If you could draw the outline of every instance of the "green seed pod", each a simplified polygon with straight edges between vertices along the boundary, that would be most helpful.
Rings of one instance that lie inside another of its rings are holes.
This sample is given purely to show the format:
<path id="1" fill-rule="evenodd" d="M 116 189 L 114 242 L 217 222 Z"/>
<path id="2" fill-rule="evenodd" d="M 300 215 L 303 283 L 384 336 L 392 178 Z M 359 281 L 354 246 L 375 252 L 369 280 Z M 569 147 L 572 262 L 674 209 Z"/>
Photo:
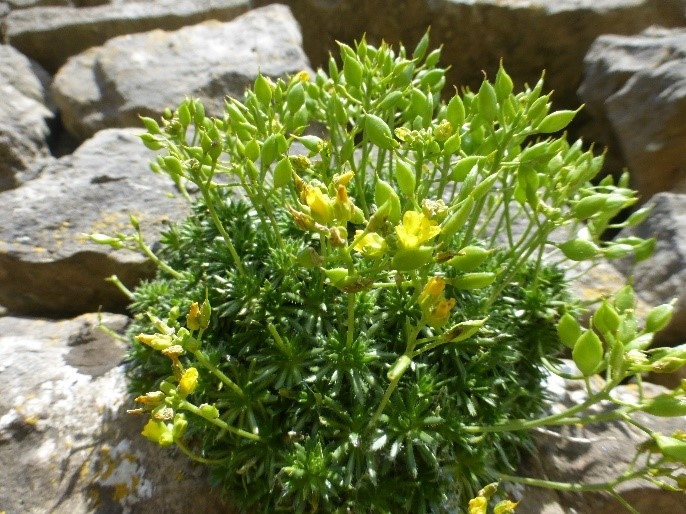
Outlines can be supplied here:
<path id="1" fill-rule="evenodd" d="M 460 133 L 456 132 L 449 137 L 445 142 L 443 148 L 443 154 L 447 157 L 452 155 L 459 151 L 461 144 L 461 138 Z"/>
<path id="2" fill-rule="evenodd" d="M 498 174 L 493 174 L 487 177 L 474 188 L 471 194 L 475 201 L 478 201 L 491 191 L 492 188 L 499 177 Z"/>
<path id="3" fill-rule="evenodd" d="M 622 344 L 626 344 L 633 340 L 636 336 L 638 328 L 638 324 L 636 318 L 632 312 L 626 312 L 621 319 L 619 326 L 617 330 L 617 338 Z"/>
<path id="4" fill-rule="evenodd" d="M 409 110 L 410 116 L 417 116 L 423 118 L 425 113 L 427 109 L 428 101 L 428 97 L 420 90 L 416 88 L 412 88 L 410 92 L 409 99 L 410 97 L 410 108 Z"/>
<path id="5" fill-rule="evenodd" d="M 458 209 L 445 220 L 441 228 L 441 232 L 439 236 L 439 242 L 443 242 L 448 241 L 463 227 L 472 211 L 475 202 L 473 196 L 468 196 L 462 203 Z"/>
<path id="6" fill-rule="evenodd" d="M 164 166 L 166 170 L 172 178 L 177 178 L 183 176 L 184 172 L 183 166 L 180 160 L 173 156 L 167 156 L 163 158 Z"/>
<path id="7" fill-rule="evenodd" d="M 426 72 L 421 78 L 419 83 L 420 87 L 424 89 L 433 90 L 436 85 L 445 77 L 445 70 L 441 69 L 433 69 Z"/>
<path id="8" fill-rule="evenodd" d="M 465 180 L 468 174 L 474 167 L 478 165 L 479 161 L 482 157 L 480 156 L 474 155 L 472 156 L 464 157 L 456 163 L 451 172 L 450 178 L 457 182 L 461 182 Z"/>
<path id="9" fill-rule="evenodd" d="M 512 93 L 513 89 L 513 82 L 511 78 L 505 71 L 502 64 L 502 59 L 496 76 L 495 83 L 495 89 L 496 95 L 498 102 L 502 102 Z"/>
<path id="10" fill-rule="evenodd" d="M 577 341 L 581 335 L 582 330 L 580 325 L 578 322 L 570 313 L 566 312 L 560 319 L 557 326 L 557 333 L 562 343 L 570 349 L 574 349 Z"/>
<path id="11" fill-rule="evenodd" d="M 587 219 L 603 211 L 607 195 L 603 194 L 594 194 L 583 198 L 574 204 L 572 211 L 576 219 L 583 220 Z"/>
<path id="12" fill-rule="evenodd" d="M 260 158 L 263 166 L 268 166 L 272 164 L 276 159 L 279 154 L 279 143 L 277 139 L 277 135 L 271 134 L 264 142 L 261 149 L 260 154 Z"/>
<path id="13" fill-rule="evenodd" d="M 497 97 L 495 90 L 491 84 L 486 79 L 480 87 L 477 98 L 478 104 L 479 114 L 485 122 L 490 124 L 496 119 L 498 106 Z"/>
<path id="14" fill-rule="evenodd" d="M 472 273 L 468 273 L 447 281 L 457 289 L 467 290 L 480 289 L 488 286 L 492 284 L 496 278 L 496 274 L 492 272 L 476 272 Z"/>
<path id="15" fill-rule="evenodd" d="M 565 110 L 560 110 L 552 113 L 546 116 L 536 128 L 537 132 L 542 133 L 555 133 L 565 128 L 572 121 L 575 116 L 577 111 Z"/>
<path id="16" fill-rule="evenodd" d="M 154 119 L 148 117 L 140 116 L 139 118 L 145 127 L 148 132 L 152 134 L 162 134 L 158 124 Z"/>
<path id="17" fill-rule="evenodd" d="M 475 335 L 483 326 L 487 320 L 487 318 L 477 320 L 469 320 L 459 323 L 451 328 L 443 335 L 446 342 L 452 342 L 454 343 L 463 341 Z"/>
<path id="18" fill-rule="evenodd" d="M 594 327 L 603 334 L 614 334 L 617 330 L 621 321 L 620 317 L 613 306 L 609 302 L 603 301 L 600 307 L 597 309 L 592 318 Z"/>
<path id="19" fill-rule="evenodd" d="M 363 68 L 361 63 L 353 56 L 346 55 L 344 58 L 343 69 L 344 76 L 347 84 L 357 88 L 361 87 L 363 75 Z"/>
<path id="20" fill-rule="evenodd" d="M 524 149 L 519 158 L 520 162 L 525 163 L 523 162 L 535 161 L 549 154 L 553 153 L 550 148 L 552 144 L 548 141 L 544 141 L 535 144 Z"/>
<path id="21" fill-rule="evenodd" d="M 453 127 L 454 131 L 459 131 L 463 124 L 465 119 L 465 107 L 462 100 L 458 94 L 455 94 L 448 103 L 446 113 L 446 117 Z"/>
<path id="22" fill-rule="evenodd" d="M 546 115 L 549 110 L 550 106 L 548 102 L 550 97 L 547 95 L 537 99 L 532 103 L 527 112 L 527 120 L 534 126 L 540 122 Z"/>
<path id="23" fill-rule="evenodd" d="M 272 96 L 272 85 L 270 80 L 260 73 L 255 81 L 253 89 L 258 100 L 263 106 L 267 106 L 271 102 Z"/>
<path id="24" fill-rule="evenodd" d="M 686 399 L 673 397 L 667 394 L 663 394 L 651 399 L 648 402 L 641 410 L 649 414 L 660 417 L 674 417 L 686 415 Z"/>
<path id="25" fill-rule="evenodd" d="M 397 146 L 397 142 L 393 138 L 390 128 L 384 120 L 377 116 L 366 113 L 364 123 L 365 134 L 370 142 L 383 149 L 390 150 Z"/>
<path id="26" fill-rule="evenodd" d="M 410 365 L 412 361 L 410 357 L 404 354 L 403 354 L 394 363 L 389 370 L 387 374 L 387 378 L 392 381 L 398 380 L 404 373 Z"/>
<path id="27" fill-rule="evenodd" d="M 622 258 L 626 257 L 630 255 L 634 252 L 634 248 L 632 245 L 617 243 L 611 243 L 606 247 L 602 251 L 603 255 L 608 259 L 615 259 Z"/>
<path id="28" fill-rule="evenodd" d="M 378 111 L 386 110 L 387 109 L 391 109 L 396 106 L 403 97 L 404 96 L 402 92 L 397 90 L 394 90 L 387 94 L 382 101 L 378 104 Z"/>
<path id="29" fill-rule="evenodd" d="M 671 321 L 674 310 L 673 304 L 670 303 L 657 306 L 651 309 L 646 317 L 644 331 L 648 333 L 655 333 L 665 328 Z"/>
<path id="30" fill-rule="evenodd" d="M 155 138 L 155 136 L 149 133 L 144 133 L 139 136 L 146 148 L 150 150 L 155 151 L 162 149 L 165 146 L 159 140 Z"/>
<path id="31" fill-rule="evenodd" d="M 661 452 L 664 456 L 686 464 L 686 441 L 673 437 L 663 436 L 658 433 L 654 433 L 653 437 Z"/>
<path id="32" fill-rule="evenodd" d="M 488 257 L 492 252 L 492 250 L 487 250 L 483 248 L 475 246 L 467 246 L 458 251 L 456 256 L 447 261 L 447 264 L 451 266 L 458 271 L 469 272 L 476 270 Z"/>
<path id="33" fill-rule="evenodd" d="M 413 52 L 413 57 L 412 55 L 413 60 L 419 61 L 425 56 L 429 43 L 429 30 L 427 30 L 419 41 Z"/>
<path id="34" fill-rule="evenodd" d="M 433 251 L 433 247 L 421 246 L 417 248 L 402 248 L 397 250 L 392 260 L 392 265 L 393 269 L 403 272 L 417 269 L 429 263 L 432 257 Z"/>
<path id="35" fill-rule="evenodd" d="M 597 256 L 599 252 L 599 248 L 593 242 L 583 239 L 572 239 L 574 240 L 567 241 L 558 245 L 558 247 L 568 259 L 575 261 L 589 260 Z"/>
<path id="36" fill-rule="evenodd" d="M 286 101 L 288 109 L 292 112 L 296 112 L 304 105 L 305 101 L 305 91 L 303 85 L 299 82 L 294 83 L 286 95 Z"/>
<path id="37" fill-rule="evenodd" d="M 196 126 L 202 126 L 205 120 L 205 110 L 204 106 L 200 100 L 198 99 L 193 101 L 193 121 Z"/>
<path id="38" fill-rule="evenodd" d="M 184 102 L 178 107 L 177 112 L 178 120 L 181 125 L 185 128 L 189 126 L 191 122 L 191 115 L 190 111 L 186 102 Z"/>
<path id="39" fill-rule="evenodd" d="M 586 330 L 579 338 L 576 343 L 572 352 L 572 357 L 576 365 L 585 377 L 593 374 L 599 366 L 603 358 L 603 347 L 600 339 L 594 331 L 590 330 Z"/>
<path id="40" fill-rule="evenodd" d="M 394 223 L 398 223 L 401 215 L 401 205 L 400 200 L 396 191 L 389 183 L 377 178 L 375 186 L 375 203 L 378 205 L 382 205 L 389 201 L 391 208 L 388 214 L 388 220 Z"/>
<path id="41" fill-rule="evenodd" d="M 244 156 L 254 162 L 258 160 L 260 156 L 261 151 L 259 143 L 255 139 L 251 139 L 244 147 Z"/>
<path id="42" fill-rule="evenodd" d="M 632 227 L 636 226 L 640 224 L 647 218 L 650 213 L 650 207 L 644 207 L 633 212 L 624 222 L 624 225 L 628 227 Z"/>
<path id="43" fill-rule="evenodd" d="M 293 170 L 291 162 L 288 156 L 285 156 L 278 162 L 274 168 L 273 175 L 273 187 L 276 189 L 283 187 L 290 183 L 292 178 Z"/>
<path id="44" fill-rule="evenodd" d="M 349 273 L 347 268 L 333 268 L 331 269 L 325 269 L 323 270 L 326 276 L 333 286 L 337 286 L 343 284 Z"/>
<path id="45" fill-rule="evenodd" d="M 416 181 L 415 173 L 409 163 L 403 159 L 396 159 L 395 174 L 395 178 L 401 192 L 409 198 L 413 198 L 415 193 Z"/>

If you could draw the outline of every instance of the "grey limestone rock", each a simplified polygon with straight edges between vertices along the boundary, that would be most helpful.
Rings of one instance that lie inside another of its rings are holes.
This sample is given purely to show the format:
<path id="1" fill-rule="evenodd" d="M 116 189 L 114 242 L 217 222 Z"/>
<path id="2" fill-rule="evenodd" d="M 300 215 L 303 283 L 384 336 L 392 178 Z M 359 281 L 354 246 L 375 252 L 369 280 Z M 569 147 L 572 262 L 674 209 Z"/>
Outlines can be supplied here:
<path id="1" fill-rule="evenodd" d="M 596 131 L 629 168 L 634 185 L 646 200 L 659 191 L 686 191 L 686 132 L 683 127 L 686 116 L 686 29 L 667 30 L 660 28 L 651 28 L 635 36 L 603 35 L 595 41 L 584 60 L 585 76 L 579 91 L 580 96 L 600 127 Z"/>
<path id="2" fill-rule="evenodd" d="M 277 5 L 251 11 L 229 23 L 209 22 L 183 28 L 174 32 L 154 31 L 142 34 L 119 37 L 71 58 L 59 71 L 53 83 L 53 90 L 65 127 L 81 140 L 106 127 L 140 126 L 139 115 L 158 117 L 166 107 L 175 107 L 187 96 L 203 99 L 208 114 L 219 116 L 224 113 L 224 99 L 226 95 L 242 97 L 245 88 L 253 82 L 259 72 L 272 76 L 279 76 L 310 68 L 302 48 L 300 32 L 287 7 Z"/>
<path id="3" fill-rule="evenodd" d="M 39 177 L 18 188 L 0 194 L 0 304 L 16 313 L 60 316 L 96 311 L 101 307 L 106 310 L 122 310 L 128 301 L 106 278 L 115 274 L 129 287 L 153 273 L 153 265 L 139 254 L 125 250 L 117 251 L 90 243 L 85 234 L 130 232 L 129 213 L 136 215 L 141 223 L 141 229 L 151 245 L 168 222 L 182 218 L 187 212 L 187 202 L 178 195 L 174 196 L 175 190 L 168 177 L 154 175 L 147 167 L 154 154 L 145 148 L 134 129 L 112 129 L 101 132 L 78 148 L 74 154 L 55 161 L 44 168 Z"/>
<path id="4" fill-rule="evenodd" d="M 116 36 L 158 29 L 170 30 L 212 19 L 228 21 L 248 10 L 249 2 L 245 0 L 214 0 L 199 2 L 188 0 L 141 0 L 135 1 L 120 1 L 99 5 L 104 2 L 80 2 L 75 6 L 61 7 L 40 5 L 35 7 L 10 11 L 4 22 L 4 40 L 38 62 L 51 72 L 55 72 L 70 56 L 75 55 L 91 47 L 99 45 Z"/>
<path id="5" fill-rule="evenodd" d="M 0 371 L 2 375 L 0 402 L 0 465 L 4 470 L 0 492 L 0 506 L 9 514 L 137 513 L 212 512 L 232 512 L 210 488 L 206 468 L 194 466 L 185 456 L 163 450 L 140 435 L 145 419 L 125 412 L 136 407 L 127 391 L 125 367 L 122 363 L 126 345 L 97 329 L 100 324 L 120 333 L 128 323 L 126 316 L 104 313 L 99 320 L 95 313 L 58 321 L 9 317 L 0 318 Z"/>

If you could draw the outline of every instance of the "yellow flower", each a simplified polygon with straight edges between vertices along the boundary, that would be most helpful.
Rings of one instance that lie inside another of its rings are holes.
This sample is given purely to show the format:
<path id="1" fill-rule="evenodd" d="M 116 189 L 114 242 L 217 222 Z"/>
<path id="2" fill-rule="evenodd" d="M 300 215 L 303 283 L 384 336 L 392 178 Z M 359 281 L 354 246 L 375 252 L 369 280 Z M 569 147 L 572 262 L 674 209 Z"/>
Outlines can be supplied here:
<path id="1" fill-rule="evenodd" d="M 317 187 L 307 186 L 305 194 L 305 200 L 310 209 L 312 218 L 317 222 L 323 225 L 327 225 L 333 220 L 334 214 L 331 199 L 326 195 Z"/>
<path id="2" fill-rule="evenodd" d="M 159 444 L 162 446 L 167 446 L 173 444 L 172 424 L 165 423 L 162 421 L 150 419 L 143 429 L 142 434 L 144 436 L 150 440 Z"/>
<path id="3" fill-rule="evenodd" d="M 446 299 L 443 293 L 445 288 L 446 282 L 444 278 L 440 277 L 431 277 L 420 294 L 418 300 L 420 307 L 428 325 L 437 329 L 441 327 L 447 323 L 449 319 L 451 310 L 455 306 L 456 302 L 455 298 Z"/>
<path id="4" fill-rule="evenodd" d="M 486 514 L 487 511 L 488 501 L 485 497 L 477 497 L 469 500 L 468 510 L 468 514 Z"/>
<path id="5" fill-rule="evenodd" d="M 399 241 L 403 248 L 417 248 L 423 243 L 437 236 L 441 230 L 437 223 L 429 219 L 422 213 L 414 211 L 406 211 L 403 216 L 402 224 L 395 227 Z"/>
<path id="6" fill-rule="evenodd" d="M 424 304 L 428 302 L 433 303 L 442 296 L 442 294 L 445 288 L 445 279 L 441 277 L 431 277 L 428 281 L 422 292 L 419 297 L 420 304 Z"/>
<path id="7" fill-rule="evenodd" d="M 194 392 L 197 387 L 198 383 L 198 372 L 196 368 L 191 367 L 184 371 L 179 383 L 178 391 L 181 396 L 185 397 Z"/>
<path id="8" fill-rule="evenodd" d="M 383 237 L 375 232 L 369 232 L 362 237 L 359 241 L 357 241 L 353 248 L 367 257 L 373 258 L 377 258 L 382 256 L 386 248 L 386 243 Z M 356 233 L 356 239 L 363 233 L 359 229 Z"/>
<path id="9" fill-rule="evenodd" d="M 427 323 L 434 328 L 440 328 L 448 322 L 452 308 L 456 305 L 456 300 L 453 298 L 447 299 L 443 298 L 434 305 L 427 317 Z"/>

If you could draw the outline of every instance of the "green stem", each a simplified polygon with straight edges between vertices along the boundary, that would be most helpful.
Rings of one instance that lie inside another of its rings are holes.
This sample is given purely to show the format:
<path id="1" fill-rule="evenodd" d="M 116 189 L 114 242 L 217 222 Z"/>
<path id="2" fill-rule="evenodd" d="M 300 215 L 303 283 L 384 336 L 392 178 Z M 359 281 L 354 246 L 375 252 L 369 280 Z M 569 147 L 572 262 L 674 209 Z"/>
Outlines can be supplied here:
<path id="1" fill-rule="evenodd" d="M 355 293 L 348 293 L 347 320 L 347 327 L 346 344 L 346 348 L 349 350 L 352 346 L 354 339 L 355 315 Z"/>
<path id="2" fill-rule="evenodd" d="M 202 415 L 200 408 L 189 402 L 185 401 L 181 404 L 180 408 L 188 411 L 199 416 L 220 428 L 241 437 L 258 442 L 262 441 L 259 435 L 231 426 L 219 418 L 209 419 Z"/>
<path id="3" fill-rule="evenodd" d="M 137 230 L 137 234 L 136 241 L 138 246 L 144 254 L 150 258 L 156 265 L 170 275 L 177 279 L 185 278 L 183 274 L 175 270 L 168 265 L 163 261 L 157 257 L 148 245 L 144 242 L 141 234 L 139 230 Z"/>
<path id="4" fill-rule="evenodd" d="M 242 398 L 246 397 L 243 390 L 229 378 L 211 362 L 203 352 L 198 350 L 192 352 L 197 361 L 215 375 L 220 381 Z"/>
<path id="5" fill-rule="evenodd" d="M 110 282 L 126 296 L 129 300 L 133 300 L 135 296 L 134 293 L 127 288 L 115 274 L 105 279 L 106 281 Z"/>
<path id="6" fill-rule="evenodd" d="M 220 459 L 210 459 L 199 456 L 195 454 L 186 446 L 179 440 L 175 438 L 175 443 L 182 452 L 187 456 L 194 461 L 204 464 L 211 465 L 220 464 L 225 462 L 230 458 L 228 457 Z"/>

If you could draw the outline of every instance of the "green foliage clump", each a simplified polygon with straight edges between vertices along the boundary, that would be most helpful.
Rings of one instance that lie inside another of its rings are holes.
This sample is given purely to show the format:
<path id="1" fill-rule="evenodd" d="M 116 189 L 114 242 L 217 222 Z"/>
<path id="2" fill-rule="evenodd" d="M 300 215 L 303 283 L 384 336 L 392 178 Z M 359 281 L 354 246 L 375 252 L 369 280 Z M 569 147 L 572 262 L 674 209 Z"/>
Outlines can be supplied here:
<path id="1" fill-rule="evenodd" d="M 561 263 L 632 255 L 639 260 L 649 255 L 653 242 L 631 237 L 607 243 L 600 238 L 617 214 L 637 201 L 625 181 L 591 183 L 603 160 L 559 134 L 574 117 L 575 111 L 550 112 L 550 95 L 543 94 L 543 81 L 518 93 L 502 66 L 492 83 L 485 80 L 478 92 L 463 91 L 442 102 L 445 72 L 437 66 L 440 51 L 427 52 L 428 33 L 412 54 L 360 41 L 355 48 L 341 45 L 341 66 L 332 58 L 328 70 L 274 81 L 260 75 L 242 102 L 227 98 L 225 116 L 210 119 L 199 101 L 188 99 L 159 123 L 146 117 L 145 145 L 164 152 L 153 164 L 153 171 L 167 173 L 193 206 L 190 217 L 166 231 L 156 254 L 144 244 L 135 218 L 133 235 L 91 236 L 96 242 L 142 250 L 159 265 L 157 278 L 131 292 L 134 321 L 130 374 L 141 412 L 151 416 L 142 434 L 163 446 L 174 444 L 191 457 L 212 467 L 214 480 L 230 500 L 254 512 L 485 512 L 494 487 L 479 490 L 483 484 L 507 478 L 530 443 L 530 429 L 548 424 L 583 423 L 582 409 L 610 397 L 611 388 L 661 359 L 646 350 L 653 333 L 668 322 L 671 306 L 662 306 L 645 329 L 638 328 L 630 287 L 602 303 L 587 330 L 575 319 L 579 309 L 570 299 Z M 586 405 L 561 414 L 548 415 L 544 379 L 549 372 L 586 382 L 590 396 Z M 563 373 L 556 364 L 568 345 L 579 374 Z M 604 371 L 608 386 L 593 391 L 588 376 Z M 504 500 L 494 509 L 510 513 L 517 504 Z M 646 211 L 636 211 L 623 225 L 638 223 Z M 646 405 L 618 408 L 624 416 Z M 677 434 L 659 448 L 678 444 Z"/>

